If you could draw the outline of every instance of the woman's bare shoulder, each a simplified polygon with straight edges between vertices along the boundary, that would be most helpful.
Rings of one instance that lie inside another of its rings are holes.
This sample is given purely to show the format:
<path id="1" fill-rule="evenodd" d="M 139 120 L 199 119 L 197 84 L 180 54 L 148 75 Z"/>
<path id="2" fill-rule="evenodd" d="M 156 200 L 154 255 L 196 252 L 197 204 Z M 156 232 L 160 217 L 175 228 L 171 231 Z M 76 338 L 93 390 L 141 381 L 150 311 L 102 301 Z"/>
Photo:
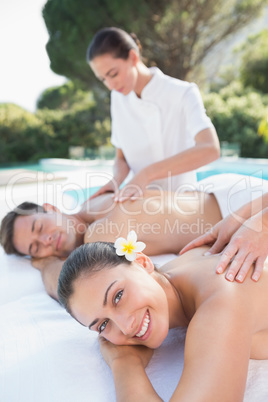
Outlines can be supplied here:
<path id="1" fill-rule="evenodd" d="M 172 260 L 160 268 L 161 271 L 166 272 L 167 272 L 171 270 L 177 269 L 181 271 L 186 267 L 188 267 L 188 265 L 195 266 L 198 261 L 200 261 L 200 257 L 205 256 L 206 251 L 210 248 L 207 246 L 203 246 L 201 247 L 195 248 L 190 250 L 182 255 Z"/>

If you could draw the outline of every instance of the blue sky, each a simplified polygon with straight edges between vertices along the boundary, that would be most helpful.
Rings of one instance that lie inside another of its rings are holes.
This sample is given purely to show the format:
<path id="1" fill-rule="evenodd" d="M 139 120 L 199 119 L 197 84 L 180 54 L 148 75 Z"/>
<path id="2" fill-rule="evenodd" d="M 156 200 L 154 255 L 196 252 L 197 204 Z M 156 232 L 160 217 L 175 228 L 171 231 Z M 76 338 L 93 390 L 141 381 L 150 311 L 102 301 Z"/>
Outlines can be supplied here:
<path id="1" fill-rule="evenodd" d="M 64 77 L 56 75 L 50 70 L 49 61 L 45 48 L 48 38 L 48 34 L 41 13 L 42 8 L 47 0 L 0 0 L 0 7 L 0 103 L 5 102 L 10 102 L 15 103 L 31 111 L 35 110 L 36 101 L 43 90 L 49 87 L 60 85 L 65 81 Z"/>

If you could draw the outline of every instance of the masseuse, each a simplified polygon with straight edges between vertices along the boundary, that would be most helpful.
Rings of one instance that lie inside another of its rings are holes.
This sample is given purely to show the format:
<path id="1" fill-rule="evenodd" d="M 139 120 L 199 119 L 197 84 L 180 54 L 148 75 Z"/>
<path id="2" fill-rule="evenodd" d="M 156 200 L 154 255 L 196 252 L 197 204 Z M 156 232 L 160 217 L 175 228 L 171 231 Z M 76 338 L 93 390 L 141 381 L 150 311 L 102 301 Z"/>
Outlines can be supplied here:
<path id="1" fill-rule="evenodd" d="M 94 196 L 109 191 L 115 191 L 115 201 L 123 201 L 127 198 L 135 198 L 141 195 L 146 187 L 152 183 L 157 183 L 160 189 L 176 191 L 180 185 L 196 183 L 196 169 L 218 158 L 220 154 L 219 141 L 214 127 L 207 115 L 198 88 L 194 83 L 190 83 L 173 78 L 163 74 L 157 67 L 149 68 L 141 60 L 140 45 L 136 37 L 131 36 L 123 30 L 116 28 L 104 28 L 95 35 L 87 51 L 87 60 L 97 78 L 102 81 L 111 92 L 112 143 L 116 148 L 116 157 L 114 165 L 114 178 L 100 189 Z M 119 186 L 126 178 L 131 170 L 134 175 L 127 185 L 119 192 Z"/>

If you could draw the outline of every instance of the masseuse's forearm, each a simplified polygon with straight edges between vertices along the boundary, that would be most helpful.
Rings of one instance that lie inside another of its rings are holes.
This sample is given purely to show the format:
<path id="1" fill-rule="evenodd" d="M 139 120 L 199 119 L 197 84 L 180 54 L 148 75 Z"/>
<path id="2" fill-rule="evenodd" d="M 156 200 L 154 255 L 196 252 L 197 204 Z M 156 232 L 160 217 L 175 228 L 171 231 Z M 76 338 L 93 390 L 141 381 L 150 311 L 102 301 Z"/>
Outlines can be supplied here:
<path id="1" fill-rule="evenodd" d="M 127 358 L 122 359 L 118 359 L 113 362 L 112 369 L 116 392 L 116 398 L 117 402 L 147 402 L 162 401 L 155 391 L 146 374 L 144 367 L 140 364 L 138 360 L 133 360 L 133 356 L 130 356 L 128 360 Z"/>
<path id="2" fill-rule="evenodd" d="M 214 129 L 206 129 L 196 135 L 196 145 L 180 153 L 159 162 L 153 164 L 145 168 L 145 172 L 149 182 L 159 179 L 166 178 L 168 174 L 175 175 L 181 174 L 196 169 L 209 163 L 217 159 L 220 155 L 220 149 L 218 139 Z"/>
<path id="3" fill-rule="evenodd" d="M 120 185 L 127 176 L 129 172 L 130 169 L 125 159 L 124 155 L 120 149 L 117 149 L 116 158 L 114 163 L 113 170 L 114 179 L 117 183 L 119 187 Z"/>

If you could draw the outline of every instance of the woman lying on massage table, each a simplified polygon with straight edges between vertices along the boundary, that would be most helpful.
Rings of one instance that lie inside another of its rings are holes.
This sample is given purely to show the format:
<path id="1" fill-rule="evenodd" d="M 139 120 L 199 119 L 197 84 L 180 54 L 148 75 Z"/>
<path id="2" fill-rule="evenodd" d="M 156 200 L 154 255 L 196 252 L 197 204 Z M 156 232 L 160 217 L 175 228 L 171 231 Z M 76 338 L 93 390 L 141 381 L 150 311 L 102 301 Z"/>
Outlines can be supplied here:
<path id="1" fill-rule="evenodd" d="M 65 262 L 59 279 L 58 290 L 59 300 L 71 315 L 83 325 L 100 334 L 101 351 L 113 374 L 118 401 L 160 401 L 146 374 L 145 369 L 153 353 L 152 349 L 158 348 L 166 337 L 170 328 L 188 326 L 185 347 L 185 359 L 183 373 L 170 400 L 175 401 L 235 402 L 242 401 L 246 383 L 249 359 L 268 359 L 268 267 L 266 266 L 260 279 L 256 284 L 251 280 L 249 271 L 244 284 L 228 282 L 223 276 L 216 274 L 215 268 L 219 259 L 219 255 L 204 255 L 206 247 L 194 249 L 173 260 L 157 270 L 150 259 L 141 252 L 144 245 L 136 241 L 135 233 L 131 232 L 127 241 L 119 238 L 115 244 L 98 242 L 84 245 L 75 250 Z"/>

